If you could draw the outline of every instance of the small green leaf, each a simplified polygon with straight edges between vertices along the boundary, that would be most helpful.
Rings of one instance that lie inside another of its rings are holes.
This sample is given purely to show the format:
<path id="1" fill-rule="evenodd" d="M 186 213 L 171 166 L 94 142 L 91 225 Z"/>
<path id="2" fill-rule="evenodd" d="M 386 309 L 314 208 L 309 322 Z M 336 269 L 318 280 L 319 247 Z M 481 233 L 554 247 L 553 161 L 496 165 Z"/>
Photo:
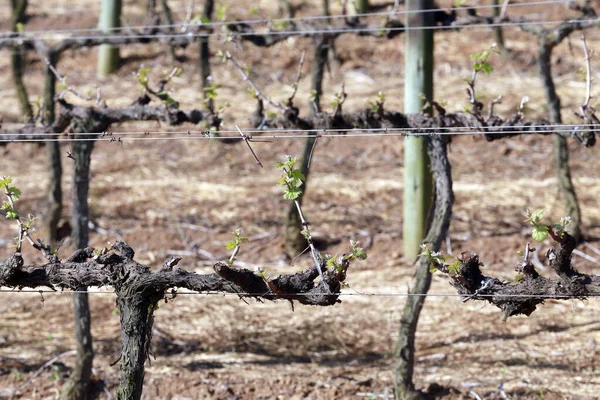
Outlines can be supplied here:
<path id="1" fill-rule="evenodd" d="M 350 257 L 352 258 L 356 258 L 363 261 L 367 259 L 367 255 L 366 251 L 362 248 L 358 247 L 359 242 L 350 240 L 351 248 L 351 253 Z"/>
<path id="2" fill-rule="evenodd" d="M 285 20 L 274 20 L 273 22 L 273 26 L 278 30 L 282 30 L 286 29 L 289 25 L 289 21 Z"/>
<path id="3" fill-rule="evenodd" d="M 217 9 L 216 15 L 217 19 L 221 20 L 221 21 L 225 20 L 227 15 L 227 10 L 231 7 L 228 5 L 220 5 L 222 6 L 218 6 Z"/>
<path id="4" fill-rule="evenodd" d="M 473 64 L 473 69 L 478 72 L 481 72 L 487 75 L 493 72 L 493 68 L 489 63 L 484 61 L 484 62 L 477 63 Z"/>
<path id="5" fill-rule="evenodd" d="M 231 242 L 227 242 L 226 246 L 226 250 L 232 250 L 239 245 L 235 242 L 237 241 L 229 241 Z"/>
<path id="6" fill-rule="evenodd" d="M 9 176 L 5 177 L 0 178 L 0 189 L 4 189 L 8 187 L 13 181 L 13 179 Z"/>
<path id="7" fill-rule="evenodd" d="M 13 200 L 17 200 L 19 199 L 21 195 L 21 191 L 18 189 L 13 187 L 9 187 L 7 190 L 9 194 L 13 197 Z"/>
<path id="8" fill-rule="evenodd" d="M 548 228 L 545 226 L 537 226 L 533 229 L 532 234 L 532 238 L 536 241 L 540 242 L 544 240 L 545 240 L 548 235 Z"/>
<path id="9" fill-rule="evenodd" d="M 8 219 L 17 219 L 18 217 L 18 213 L 14 210 L 9 210 L 8 212 L 7 210 L 6 217 Z"/>
<path id="10" fill-rule="evenodd" d="M 431 254 L 431 251 L 427 245 L 428 244 L 422 244 L 420 245 L 421 253 L 417 256 L 421 257 L 422 256 L 426 256 L 429 258 Z"/>
<path id="11" fill-rule="evenodd" d="M 530 222 L 534 225 L 539 225 L 544 215 L 544 210 L 542 209 L 537 209 L 532 213 L 526 210 L 526 218 L 527 216 L 526 222 Z"/>
<path id="12" fill-rule="evenodd" d="M 290 200 L 294 200 L 298 198 L 302 193 L 302 191 L 298 189 L 293 189 L 286 191 L 284 195 L 284 198 Z"/>
<path id="13" fill-rule="evenodd" d="M 458 274 L 459 271 L 462 264 L 461 264 L 460 260 L 456 260 L 455 262 L 448 266 L 448 270 L 451 276 Z"/>

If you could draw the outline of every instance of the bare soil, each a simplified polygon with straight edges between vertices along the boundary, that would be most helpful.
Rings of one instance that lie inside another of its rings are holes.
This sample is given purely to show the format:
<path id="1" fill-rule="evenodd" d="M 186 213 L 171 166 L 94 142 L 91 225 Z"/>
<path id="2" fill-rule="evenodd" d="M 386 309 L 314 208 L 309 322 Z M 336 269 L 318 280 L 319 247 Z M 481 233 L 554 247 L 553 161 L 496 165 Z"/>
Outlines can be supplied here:
<path id="1" fill-rule="evenodd" d="M 393 350 L 405 297 L 400 296 L 412 282 L 413 260 L 403 259 L 401 234 L 403 140 L 397 137 L 320 139 L 312 163 L 305 208 L 324 252 L 342 252 L 351 238 L 367 246 L 369 260 L 351 269 L 342 303 L 329 308 L 291 307 L 288 302 L 262 303 L 218 295 L 180 295 L 157 310 L 152 362 L 147 365 L 144 399 L 301 399 L 392 398 Z M 173 254 L 183 254 L 182 267 L 208 273 L 213 262 L 228 257 L 224 246 L 233 230 L 239 228 L 251 239 L 238 258 L 241 266 L 264 266 L 270 276 L 307 267 L 309 258 L 300 258 L 293 267 L 283 255 L 282 222 L 288 205 L 275 185 L 278 173 L 272 165 L 286 154 L 301 155 L 303 140 L 288 139 L 253 145 L 266 168 L 258 168 L 244 145 L 190 140 L 97 143 L 93 154 L 90 205 L 94 223 L 110 232 L 91 234 L 91 245 L 101 247 L 121 236 L 134 248 L 139 262 L 157 267 Z M 419 324 L 415 378 L 417 386 L 445 399 L 502 398 L 500 385 L 511 399 L 599 399 L 598 363 L 600 334 L 599 300 L 565 302 L 548 301 L 529 317 L 516 317 L 504 322 L 498 310 L 480 303 L 460 302 L 443 276 L 436 275 Z M 545 208 L 549 219 L 558 219 L 564 212 L 555 177 L 551 138 L 530 136 L 490 143 L 476 136 L 454 137 L 450 151 L 456 198 L 449 243 L 454 254 L 469 250 L 479 253 L 488 273 L 512 281 L 515 264 L 529 236 L 522 213 L 527 209 Z M 49 359 L 74 348 L 70 294 L 0 293 L 0 398 L 9 396 Z M 403 109 L 403 39 L 389 40 L 344 36 L 335 43 L 342 65 L 334 61 L 326 78 L 325 107 L 344 81 L 349 95 L 346 110 L 360 110 L 380 89 L 385 91 L 388 109 Z M 125 63 L 114 77 L 97 78 L 95 49 L 64 55 L 58 69 L 83 93 L 99 84 L 110 106 L 130 104 L 140 92 L 132 73 L 142 64 L 151 66 L 154 79 L 171 68 L 161 45 L 124 47 Z M 496 72 L 477 81 L 483 102 L 504 94 L 498 113 L 508 115 L 526 94 L 530 99 L 529 118 L 545 116 L 543 97 L 535 66 L 535 41 L 517 29 L 506 29 L 507 45 L 518 57 L 512 60 L 492 59 Z M 436 99 L 447 102 L 451 111 L 465 106 L 464 81 L 469 75 L 469 54 L 485 49 L 493 40 L 489 30 L 468 30 L 436 34 Z M 214 40 L 213 50 L 227 47 L 252 68 L 255 81 L 277 101 L 288 97 L 301 52 L 307 50 L 307 72 L 311 57 L 310 39 L 291 40 L 271 49 L 257 49 L 246 43 L 238 47 Z M 18 206 L 22 213 L 42 214 L 47 183 L 44 148 L 33 144 L 13 144 L 0 148 L 0 175 L 12 175 L 23 194 Z M 597 148 L 585 149 L 571 142 L 571 170 L 582 207 L 584 234 L 590 246 L 579 249 L 600 261 L 593 248 L 600 248 L 600 161 Z M 94 293 L 91 298 L 98 398 L 108 398 L 101 385 L 113 392 L 117 385 L 117 367 L 112 367 L 121 345 L 114 295 Z M 556 80 L 567 121 L 576 121 L 573 112 L 583 100 L 585 87 L 575 76 L 584 63 L 578 37 L 572 38 L 572 53 L 567 43 L 555 50 Z M 225 129 L 247 125 L 254 105 L 238 72 L 214 58 L 214 79 L 221 84 L 218 101 L 233 104 L 225 113 Z M 34 15 L 28 29 L 92 27 L 96 21 L 83 12 L 86 2 L 49 2 L 33 0 L 30 9 Z M 68 355 L 30 381 L 17 398 L 55 399 L 74 362 Z M 186 108 L 201 107 L 195 47 L 179 51 L 184 74 L 173 81 L 171 94 Z M 18 107 L 10 79 L 10 65 L 7 56 L 0 61 L 0 107 L 6 126 L 19 121 Z M 31 54 L 25 79 L 32 98 L 42 95 L 41 61 Z M 514 14 L 529 12 L 546 21 L 561 18 L 565 12 L 561 4 L 515 9 Z M 7 257 L 15 228 L 8 220 L 0 222 L 0 257 Z M 65 222 L 70 220 L 71 161 L 64 157 Z M 174 130 L 153 124 L 132 124 L 113 127 L 114 131 Z M 593 274 L 600 263 L 573 257 L 578 269 Z M 298 102 L 307 113 L 308 77 L 300 83 Z M 132 17 L 143 13 L 143 3 L 126 2 L 125 9 Z M 299 10 L 301 15 L 317 15 L 319 2 L 311 1 Z M 259 2 L 266 16 L 276 14 L 275 3 Z M 43 261 L 32 249 L 26 249 L 25 259 L 32 263 Z M 600 44 L 597 31 L 587 34 L 592 50 Z M 247 18 L 246 9 L 234 7 L 229 17 Z M 185 12 L 184 2 L 172 2 L 178 16 Z M 67 239 L 60 255 L 66 257 L 71 250 Z M 538 246 L 541 260 L 550 242 Z M 599 61 L 592 59 L 594 75 Z"/>

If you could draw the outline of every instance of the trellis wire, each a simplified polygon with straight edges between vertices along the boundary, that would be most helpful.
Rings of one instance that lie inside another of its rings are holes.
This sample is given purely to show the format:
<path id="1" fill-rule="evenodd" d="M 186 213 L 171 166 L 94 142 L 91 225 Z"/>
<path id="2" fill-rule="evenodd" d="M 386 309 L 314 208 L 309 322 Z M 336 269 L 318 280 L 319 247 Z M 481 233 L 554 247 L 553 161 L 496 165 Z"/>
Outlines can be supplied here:
<path id="1" fill-rule="evenodd" d="M 481 5 L 472 6 L 443 8 L 420 10 L 402 10 L 354 14 L 346 14 L 307 16 L 303 17 L 263 18 L 240 20 L 212 21 L 203 23 L 189 22 L 183 22 L 171 24 L 156 24 L 115 27 L 103 29 L 95 28 L 59 29 L 37 30 L 26 31 L 21 34 L 26 36 L 30 34 L 49 33 L 97 32 L 109 32 L 138 29 L 167 28 L 174 28 L 181 27 L 186 28 L 192 26 L 220 26 L 232 24 L 245 24 L 247 25 L 277 23 L 278 22 L 300 22 L 326 20 L 327 21 L 337 19 L 378 16 L 402 15 L 416 13 L 426 13 L 444 11 L 475 10 L 501 8 L 506 5 L 501 4 Z M 564 0 L 544 0 L 530 2 L 507 4 L 505 8 L 523 7 L 530 6 L 556 4 L 564 4 Z M 14 34 L 14 31 L 3 31 L 0 35 L 9 35 Z"/>
<path id="2" fill-rule="evenodd" d="M 311 133 L 304 135 L 299 134 L 279 135 L 262 135 L 249 138 L 257 142 L 268 140 L 320 138 L 346 138 L 369 137 L 379 138 L 388 137 L 431 136 L 445 136 L 460 135 L 464 136 L 473 135 L 484 135 L 505 134 L 526 135 L 566 133 L 572 133 L 572 130 L 548 130 L 526 131 L 491 131 L 487 132 L 461 131 L 437 132 L 400 132 L 350 133 L 339 133 L 335 134 L 327 133 Z M 0 143 L 31 143 L 54 142 L 83 142 L 96 141 L 117 142 L 121 143 L 127 141 L 131 142 L 136 141 L 167 141 L 180 140 L 184 141 L 207 140 L 246 140 L 245 137 L 229 135 L 223 136 L 210 136 L 210 131 L 198 133 L 200 136 L 194 136 L 190 133 L 183 136 L 147 137 L 120 137 L 118 133 L 111 132 L 102 136 L 93 138 L 85 137 L 74 137 L 70 134 L 63 134 L 63 138 L 19 139 L 1 139 Z M 85 135 L 85 133 L 77 133 L 76 135 Z M 177 132 L 177 134 L 185 134 L 185 132 Z M 143 132 L 135 134 L 144 135 Z M 594 129 L 597 133 L 600 129 Z"/>
<path id="3" fill-rule="evenodd" d="M 258 32 L 243 32 L 179 33 L 166 33 L 144 34 L 122 35 L 102 35 L 101 37 L 107 39 L 148 39 L 155 38 L 160 39 L 179 38 L 227 36 L 232 35 L 240 37 L 249 36 L 271 36 L 275 35 L 308 36 L 322 34 L 372 32 L 383 32 L 419 30 L 441 30 L 471 28 L 476 29 L 486 29 L 494 27 L 510 27 L 528 25 L 533 25 L 556 24 L 566 22 L 570 23 L 587 22 L 594 22 L 599 20 L 585 19 L 571 19 L 569 20 L 506 22 L 502 23 L 470 24 L 439 26 L 381 27 L 344 28 L 340 29 L 318 29 L 307 31 L 287 30 L 277 31 L 270 31 L 262 33 Z M 22 42 L 53 39 L 53 37 L 36 36 L 38 37 L 18 37 L 0 38 L 0 43 L 7 42 Z M 72 36 L 67 39 L 80 40 L 90 40 L 97 39 L 101 36 L 95 35 L 87 36 Z"/>
<path id="4" fill-rule="evenodd" d="M 294 133 L 363 132 L 361 131 L 374 132 L 413 131 L 447 131 L 441 134 L 452 134 L 456 133 L 473 134 L 506 133 L 511 131 L 482 131 L 487 127 L 450 126 L 443 126 L 439 127 L 392 127 L 370 128 L 324 128 L 302 129 L 297 128 L 285 129 L 271 128 L 267 129 L 247 128 L 240 128 L 244 133 L 259 134 L 279 133 L 283 134 Z M 508 129 L 517 128 L 528 128 L 526 131 L 512 131 L 515 132 L 543 133 L 556 132 L 561 133 L 570 132 L 575 128 L 584 128 L 586 131 L 595 132 L 600 131 L 596 124 L 573 124 L 562 123 L 558 124 L 505 125 L 490 126 L 486 128 L 504 128 Z M 143 131 L 116 131 L 94 132 L 76 132 L 77 135 L 105 136 L 116 135 L 157 135 L 192 134 L 197 135 L 216 132 L 210 131 L 182 130 L 180 131 L 157 131 L 145 130 Z M 18 123 L 4 123 L 2 126 L 6 125 L 18 127 L 17 129 L 23 129 L 24 132 L 18 133 L 10 132 L 2 133 L 2 129 L 0 129 L 0 135 L 5 136 L 17 136 L 28 134 L 39 136 L 61 136 L 74 135 L 63 132 L 51 132 L 29 133 L 25 132 L 28 127 L 26 124 Z M 236 134 L 240 131 L 234 130 L 219 130 L 218 133 Z M 529 128 L 566 128 L 568 129 L 539 130 L 531 131 Z M 153 120 L 146 121 L 136 121 L 139 122 L 152 122 Z M 37 126 L 31 126 L 33 130 Z M 585 129 L 588 127 L 592 129 Z"/>
<path id="5" fill-rule="evenodd" d="M 477 297 L 492 298 L 496 297 L 505 298 L 536 298 L 559 299 L 572 298 L 576 299 L 593 298 L 600 298 L 600 294 L 591 294 L 583 296 L 579 295 L 537 295 L 515 294 L 479 294 L 475 295 L 471 294 L 447 293 L 410 293 L 400 292 L 378 293 L 365 293 L 361 292 L 351 293 L 346 292 L 342 293 L 287 293 L 279 298 L 284 300 L 288 296 L 313 296 L 320 295 L 351 296 L 382 297 L 460 297 L 464 298 L 473 296 Z M 208 292 L 176 291 L 176 295 L 222 296 L 251 297 L 276 296 L 274 293 L 246 293 L 242 292 L 238 293 L 212 291 Z M 0 293 L 4 293 L 27 294 L 31 293 L 72 294 L 81 293 L 96 294 L 116 294 L 116 291 L 103 291 L 99 290 L 83 291 L 70 291 L 38 290 L 32 289 L 14 290 L 0 289 Z M 166 290 L 165 295 L 172 294 Z"/>

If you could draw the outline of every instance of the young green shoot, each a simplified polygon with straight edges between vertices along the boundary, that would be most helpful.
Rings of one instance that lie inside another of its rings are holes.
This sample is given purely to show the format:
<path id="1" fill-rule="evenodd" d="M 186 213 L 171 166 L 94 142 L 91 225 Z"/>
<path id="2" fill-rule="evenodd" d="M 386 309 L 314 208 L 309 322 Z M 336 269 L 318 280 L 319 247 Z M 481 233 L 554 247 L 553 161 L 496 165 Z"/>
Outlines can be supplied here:
<path id="1" fill-rule="evenodd" d="M 461 262 L 458 258 L 453 262 L 449 264 L 445 263 L 453 258 L 451 255 L 444 254 L 441 252 L 434 252 L 429 248 L 427 244 L 421 244 L 421 253 L 418 255 L 427 257 L 430 263 L 430 272 L 433 273 L 439 270 L 440 271 L 448 274 L 451 276 L 455 276 L 458 272 L 461 266 Z"/>
<path id="2" fill-rule="evenodd" d="M 546 239 L 549 234 L 551 235 L 553 239 L 557 241 L 561 239 L 567 227 L 571 222 L 571 216 L 566 216 L 561 218 L 559 223 L 557 224 L 546 225 L 541 223 L 544 213 L 544 209 L 536 209 L 534 212 L 526 211 L 526 222 L 531 223 L 534 227 L 532 231 L 532 237 L 535 241 L 540 242 Z"/>
<path id="3" fill-rule="evenodd" d="M 323 257 L 327 260 L 326 265 L 326 269 L 333 269 L 338 272 L 343 272 L 344 268 L 344 264 L 352 261 L 357 259 L 363 261 L 367 259 L 367 255 L 366 251 L 362 248 L 358 247 L 359 242 L 350 240 L 350 253 L 339 257 L 336 255 L 334 256 L 326 255 Z"/>
<path id="4" fill-rule="evenodd" d="M 294 201 L 302 226 L 302 234 L 306 239 L 311 251 L 312 256 L 321 279 L 323 279 L 323 275 L 321 267 L 319 254 L 313 242 L 309 227 L 309 223 L 306 220 L 299 201 L 298 200 L 302 194 L 302 189 L 305 179 L 305 175 L 298 169 L 294 167 L 298 159 L 288 155 L 285 162 L 277 162 L 276 166 L 284 171 L 280 179 L 278 180 L 277 185 L 284 188 L 284 198 L 290 200 Z"/>
<path id="5" fill-rule="evenodd" d="M 379 91 L 376 96 L 376 100 L 368 100 L 368 103 L 370 107 L 372 112 L 378 114 L 383 115 L 385 99 L 385 94 L 381 91 Z"/>
<path id="6" fill-rule="evenodd" d="M 472 54 L 471 59 L 473 62 L 471 80 L 466 82 L 469 87 L 467 90 L 470 102 L 474 109 L 470 110 L 470 112 L 479 113 L 484 105 L 477 101 L 476 96 L 475 83 L 477 74 L 480 72 L 488 76 L 494 69 L 487 59 L 495 52 L 497 52 L 495 43 L 487 49 L 479 53 Z"/>
<path id="7" fill-rule="evenodd" d="M 298 169 L 294 167 L 298 158 L 287 155 L 285 162 L 277 162 L 276 166 L 284 171 L 276 185 L 283 187 L 284 191 L 284 199 L 293 200 L 301 221 L 302 228 L 301 232 L 308 244 L 316 267 L 322 280 L 323 280 L 323 272 L 321 266 L 321 259 L 326 260 L 326 269 L 332 269 L 339 273 L 343 273 L 351 261 L 356 260 L 366 260 L 367 254 L 364 249 L 359 247 L 359 242 L 350 240 L 350 253 L 342 256 L 343 257 L 325 255 L 321 256 L 317 250 L 314 244 L 308 223 L 305 218 L 300 204 L 299 199 L 302 194 L 302 189 L 305 179 L 305 175 Z"/>
<path id="8" fill-rule="evenodd" d="M 10 177 L 4 177 L 0 177 L 0 190 L 3 190 L 5 195 L 7 196 L 7 200 L 0 206 L 0 210 L 5 212 L 6 218 L 14 220 L 17 222 L 19 229 L 18 237 L 15 238 L 15 244 L 16 252 L 20 253 L 22 249 L 22 243 L 25 238 L 34 248 L 43 252 L 46 257 L 50 257 L 53 255 L 51 249 L 40 240 L 38 242 L 34 241 L 29 232 L 35 230 L 32 225 L 35 219 L 32 215 L 28 215 L 27 220 L 24 222 L 19 213 L 15 207 L 15 202 L 21 197 L 21 191 L 17 188 L 11 185 L 14 180 Z"/>
<path id="9" fill-rule="evenodd" d="M 230 241 L 226 244 L 226 250 L 233 250 L 233 252 L 227 263 L 230 267 L 233 265 L 240 251 L 241 243 L 248 242 L 248 238 L 241 236 L 241 229 L 237 229 L 231 233 L 234 237 L 234 240 Z"/>
<path id="10" fill-rule="evenodd" d="M 142 93 L 152 95 L 158 98 L 164 104 L 175 109 L 179 108 L 179 103 L 171 97 L 169 91 L 165 90 L 165 86 L 175 77 L 181 75 L 182 69 L 176 67 L 167 74 L 165 73 L 163 78 L 159 82 L 157 90 L 152 89 L 149 84 L 150 81 L 148 75 L 150 68 L 146 67 L 140 67 L 136 73 L 137 80 L 142 89 Z"/>

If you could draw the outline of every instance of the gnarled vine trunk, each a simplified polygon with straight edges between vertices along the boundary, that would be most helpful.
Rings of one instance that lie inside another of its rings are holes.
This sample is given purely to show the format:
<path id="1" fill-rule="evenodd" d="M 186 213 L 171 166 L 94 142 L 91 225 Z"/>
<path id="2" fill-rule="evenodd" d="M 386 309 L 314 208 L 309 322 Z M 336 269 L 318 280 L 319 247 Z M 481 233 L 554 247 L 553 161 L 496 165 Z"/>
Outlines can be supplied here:
<path id="1" fill-rule="evenodd" d="M 453 198 L 451 167 L 447 155 L 447 147 L 446 138 L 442 136 L 431 136 L 426 139 L 429 157 L 431 161 L 431 170 L 433 174 L 435 191 L 432 217 L 430 219 L 430 226 L 424 242 L 430 243 L 431 251 L 439 251 L 442 243 L 446 237 L 449 228 L 452 212 Z M 401 321 L 398 340 L 395 351 L 394 380 L 396 399 L 403 400 L 419 399 L 421 395 L 419 391 L 415 389 L 413 378 L 415 343 L 415 334 L 420 313 L 426 296 L 408 296 L 405 305 Z M 421 255 L 417 268 L 414 282 L 410 290 L 410 294 L 427 294 L 431 283 L 431 273 L 429 269 L 429 261 L 427 257 Z"/>
<path id="2" fill-rule="evenodd" d="M 199 40 L 199 62 L 201 78 L 201 88 L 206 106 L 209 110 L 214 111 L 214 103 L 213 99 L 207 97 L 206 89 L 212 85 L 209 78 L 211 76 L 210 59 L 209 36 L 202 36 Z M 203 20 L 211 21 L 214 8 L 214 0 L 205 0 L 202 16 Z"/>
<path id="3" fill-rule="evenodd" d="M 170 25 L 169 30 L 172 33 L 174 28 L 173 29 L 174 22 L 170 8 L 168 4 L 168 0 L 161 0 L 161 4 L 162 12 L 166 22 L 166 24 Z M 175 46 L 172 45 L 168 45 L 168 62 L 173 64 L 176 60 Z"/>
<path id="4" fill-rule="evenodd" d="M 73 299 L 75 326 L 75 333 L 77 345 L 76 363 L 61 394 L 61 400 L 74 400 L 85 399 L 91 378 L 94 354 L 92 345 L 91 324 L 91 316 L 89 306 L 88 293 L 73 293 Z M 91 156 L 94 145 L 94 141 L 78 141 L 73 143 L 74 175 L 73 185 L 72 238 L 75 249 L 83 249 L 88 246 L 89 238 L 89 210 L 88 199 L 90 175 Z M 80 287 L 77 291 L 85 291 L 87 287 Z"/>
<path id="5" fill-rule="evenodd" d="M 57 234 L 58 226 L 62 213 L 62 170 L 61 157 L 59 143 L 56 141 L 49 141 L 45 144 L 47 151 L 47 162 L 49 173 L 49 182 L 44 222 L 47 235 L 47 240 L 50 245 L 54 246 L 58 240 Z M 44 69 L 45 79 L 44 87 L 43 114 L 44 125 L 49 126 L 55 121 L 55 111 L 56 77 L 47 64 Z M 58 54 L 50 50 L 44 55 L 53 66 L 56 66 L 58 59 Z"/>
<path id="6" fill-rule="evenodd" d="M 20 45 L 15 44 L 12 49 L 11 54 L 11 66 L 13 78 L 13 81 L 21 109 L 21 114 L 24 119 L 28 121 L 33 117 L 33 111 L 28 96 L 27 90 L 24 84 L 23 78 L 24 72 L 24 68 L 26 64 L 26 53 Z M 19 25 L 23 25 L 26 21 L 26 12 L 28 1 L 26 0 L 11 0 L 12 16 L 12 31 L 17 33 Z"/>
<path id="7" fill-rule="evenodd" d="M 558 135 L 554 135 L 554 149 L 556 164 L 556 173 L 559 188 L 565 202 L 566 214 L 570 216 L 572 220 L 568 230 L 578 243 L 581 235 L 581 212 L 570 172 L 569 161 L 569 152 L 566 139 L 562 136 Z M 543 84 L 545 97 L 548 107 L 549 118 L 552 123 L 558 124 L 562 123 L 561 112 L 561 104 L 552 76 L 551 59 L 552 51 L 555 46 L 552 42 L 549 43 L 546 36 L 541 37 L 539 47 L 538 62 L 539 72 Z"/>
<path id="8" fill-rule="evenodd" d="M 502 26 L 496 26 L 493 28 L 494 32 L 494 37 L 497 47 L 504 56 L 507 50 L 505 44 L 503 30 Z M 492 5 L 494 6 L 493 11 L 493 16 L 496 17 L 500 16 L 501 13 L 500 2 L 499 0 L 492 0 Z"/>
<path id="9" fill-rule="evenodd" d="M 139 293 L 129 293 L 127 286 L 117 289 L 117 304 L 120 314 L 122 345 L 122 349 L 119 362 L 120 380 L 117 396 L 118 400 L 137 400 L 141 398 L 144 378 L 144 364 L 149 355 L 153 323 L 154 319 L 153 314 L 157 303 L 163 296 L 163 292 L 155 292 L 151 295 Z"/>

